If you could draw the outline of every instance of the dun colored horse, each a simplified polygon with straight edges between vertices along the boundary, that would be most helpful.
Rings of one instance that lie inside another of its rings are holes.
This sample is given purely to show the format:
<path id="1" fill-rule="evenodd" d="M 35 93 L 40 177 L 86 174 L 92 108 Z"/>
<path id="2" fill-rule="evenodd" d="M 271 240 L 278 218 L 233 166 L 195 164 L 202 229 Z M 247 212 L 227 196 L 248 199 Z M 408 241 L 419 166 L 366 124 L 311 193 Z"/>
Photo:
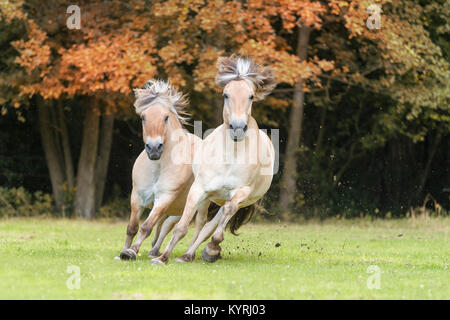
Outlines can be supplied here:
<path id="1" fill-rule="evenodd" d="M 192 163 L 194 152 L 201 139 L 183 129 L 182 125 L 186 123 L 186 113 L 185 108 L 188 103 L 187 99 L 167 82 L 159 80 L 149 80 L 143 89 L 135 89 L 136 99 L 134 106 L 137 114 L 142 118 L 143 136 L 145 148 L 135 162 L 132 173 L 133 186 L 131 196 L 131 216 L 127 229 L 124 247 L 119 256 L 123 260 L 135 259 L 143 242 L 150 234 L 155 225 L 157 231 L 149 256 L 154 257 L 159 255 L 159 249 L 164 238 L 178 220 L 183 210 L 190 187 L 193 181 Z M 205 201 L 198 208 L 193 242 L 206 222 L 209 203 Z M 132 246 L 131 244 L 139 228 L 139 219 L 145 207 L 152 207 L 149 215 L 140 228 L 136 242 Z"/>
<path id="2" fill-rule="evenodd" d="M 207 262 L 214 262 L 219 258 L 221 249 L 219 245 L 224 239 L 224 229 L 238 211 L 237 218 L 234 222 L 235 228 L 244 222 L 251 212 L 249 208 L 266 193 L 271 184 L 275 158 L 275 153 L 273 145 L 266 133 L 259 129 L 257 122 L 251 115 L 252 102 L 262 99 L 272 91 L 276 85 L 271 69 L 256 65 L 251 59 L 234 55 L 230 57 L 222 57 L 217 60 L 218 74 L 216 80 L 217 84 L 223 88 L 224 103 L 223 114 L 224 122 L 203 140 L 201 152 L 196 152 L 193 165 L 195 179 L 190 189 L 181 219 L 175 227 L 170 241 L 163 253 L 159 257 L 152 260 L 153 264 L 165 264 L 178 241 L 186 235 L 189 224 L 198 208 L 204 208 L 212 201 L 222 207 L 215 217 L 204 226 L 197 238 L 184 255 L 176 261 L 183 262 L 192 261 L 198 246 L 212 234 L 211 241 L 203 251 L 202 256 Z"/>

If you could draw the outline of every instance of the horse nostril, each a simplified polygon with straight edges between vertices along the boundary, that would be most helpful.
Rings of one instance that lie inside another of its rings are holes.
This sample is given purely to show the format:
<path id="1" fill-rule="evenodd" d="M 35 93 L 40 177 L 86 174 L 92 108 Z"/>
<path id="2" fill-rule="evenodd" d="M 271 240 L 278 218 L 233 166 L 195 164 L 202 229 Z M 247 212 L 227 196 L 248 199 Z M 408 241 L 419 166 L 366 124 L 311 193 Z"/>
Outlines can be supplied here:
<path id="1" fill-rule="evenodd" d="M 248 129 L 248 125 L 246 124 L 243 129 L 245 133 Z"/>
<path id="2" fill-rule="evenodd" d="M 233 130 L 234 129 L 232 124 L 230 124 L 229 127 L 229 129 Z"/>
<path id="3" fill-rule="evenodd" d="M 163 145 L 161 142 L 158 146 L 158 151 L 161 151 L 163 149 Z"/>

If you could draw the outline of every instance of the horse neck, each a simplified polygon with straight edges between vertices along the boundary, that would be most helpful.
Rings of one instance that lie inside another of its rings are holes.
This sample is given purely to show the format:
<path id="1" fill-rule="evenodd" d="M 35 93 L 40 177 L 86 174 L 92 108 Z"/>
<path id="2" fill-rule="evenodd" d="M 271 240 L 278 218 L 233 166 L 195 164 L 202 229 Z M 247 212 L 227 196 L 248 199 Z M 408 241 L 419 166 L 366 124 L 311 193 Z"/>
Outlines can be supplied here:
<path id="1" fill-rule="evenodd" d="M 248 124 L 247 124 L 249 128 L 257 130 L 258 128 L 259 130 L 259 127 L 255 119 L 250 115 L 248 118 Z"/>

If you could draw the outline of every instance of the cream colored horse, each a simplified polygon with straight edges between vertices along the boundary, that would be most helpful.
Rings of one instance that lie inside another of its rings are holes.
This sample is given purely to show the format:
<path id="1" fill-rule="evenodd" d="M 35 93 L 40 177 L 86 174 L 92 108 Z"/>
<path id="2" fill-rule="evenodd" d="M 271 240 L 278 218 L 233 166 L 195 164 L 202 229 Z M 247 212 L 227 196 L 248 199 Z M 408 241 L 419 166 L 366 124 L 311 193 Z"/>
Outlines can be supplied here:
<path id="1" fill-rule="evenodd" d="M 132 173 L 133 186 L 131 196 L 131 214 L 124 247 L 120 254 L 120 259 L 126 260 L 135 259 L 143 242 L 150 234 L 156 224 L 158 229 L 149 256 L 158 256 L 160 246 L 164 238 L 178 220 L 180 215 L 183 210 L 188 193 L 193 180 L 192 163 L 194 152 L 201 139 L 183 129 L 182 124 L 186 122 L 183 116 L 187 114 L 184 110 L 187 104 L 187 99 L 167 82 L 151 80 L 147 82 L 143 89 L 135 89 L 136 101 L 134 105 L 137 113 L 142 118 L 143 136 L 145 148 L 135 162 Z M 196 229 L 193 242 L 206 222 L 209 203 L 205 202 L 197 208 Z M 140 228 L 139 234 L 135 243 L 130 245 L 139 228 L 139 219 L 145 207 L 151 207 L 151 212 Z"/>
<path id="2" fill-rule="evenodd" d="M 224 230 L 230 220 L 241 209 L 252 205 L 266 193 L 271 184 L 273 173 L 275 154 L 273 145 L 267 134 L 260 130 L 256 121 L 251 115 L 252 101 L 263 99 L 276 86 L 271 70 L 257 65 L 250 58 L 244 58 L 233 55 L 227 58 L 219 58 L 217 63 L 218 67 L 217 83 L 223 88 L 224 101 L 223 116 L 224 123 L 217 128 L 202 141 L 202 152 L 196 152 L 193 167 L 195 179 L 190 189 L 186 204 L 181 218 L 175 227 L 171 240 L 160 257 L 151 260 L 155 264 L 165 264 L 177 242 L 187 233 L 188 226 L 195 213 L 196 209 L 203 207 L 211 201 L 222 207 L 213 219 L 204 226 L 198 237 L 183 256 L 176 261 L 192 261 L 198 246 L 212 234 L 212 239 L 203 252 L 202 256 L 206 261 L 213 262 L 219 258 L 221 249 L 219 245 L 224 240 Z"/>

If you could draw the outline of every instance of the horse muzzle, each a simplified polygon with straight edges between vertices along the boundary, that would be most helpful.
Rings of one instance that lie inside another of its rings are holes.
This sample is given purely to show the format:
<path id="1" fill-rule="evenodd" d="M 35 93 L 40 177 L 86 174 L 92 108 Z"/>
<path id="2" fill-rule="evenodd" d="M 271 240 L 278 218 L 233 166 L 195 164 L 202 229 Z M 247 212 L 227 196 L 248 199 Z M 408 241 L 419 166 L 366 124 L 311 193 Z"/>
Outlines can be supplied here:
<path id="1" fill-rule="evenodd" d="M 149 143 L 145 144 L 145 150 L 150 160 L 159 160 L 162 154 L 164 147 L 162 143 L 156 142 L 158 143 Z"/>
<path id="2" fill-rule="evenodd" d="M 229 127 L 230 137 L 231 135 L 232 140 L 238 142 L 238 141 L 242 141 L 245 137 L 248 127 L 246 123 L 244 122 L 230 122 Z"/>

